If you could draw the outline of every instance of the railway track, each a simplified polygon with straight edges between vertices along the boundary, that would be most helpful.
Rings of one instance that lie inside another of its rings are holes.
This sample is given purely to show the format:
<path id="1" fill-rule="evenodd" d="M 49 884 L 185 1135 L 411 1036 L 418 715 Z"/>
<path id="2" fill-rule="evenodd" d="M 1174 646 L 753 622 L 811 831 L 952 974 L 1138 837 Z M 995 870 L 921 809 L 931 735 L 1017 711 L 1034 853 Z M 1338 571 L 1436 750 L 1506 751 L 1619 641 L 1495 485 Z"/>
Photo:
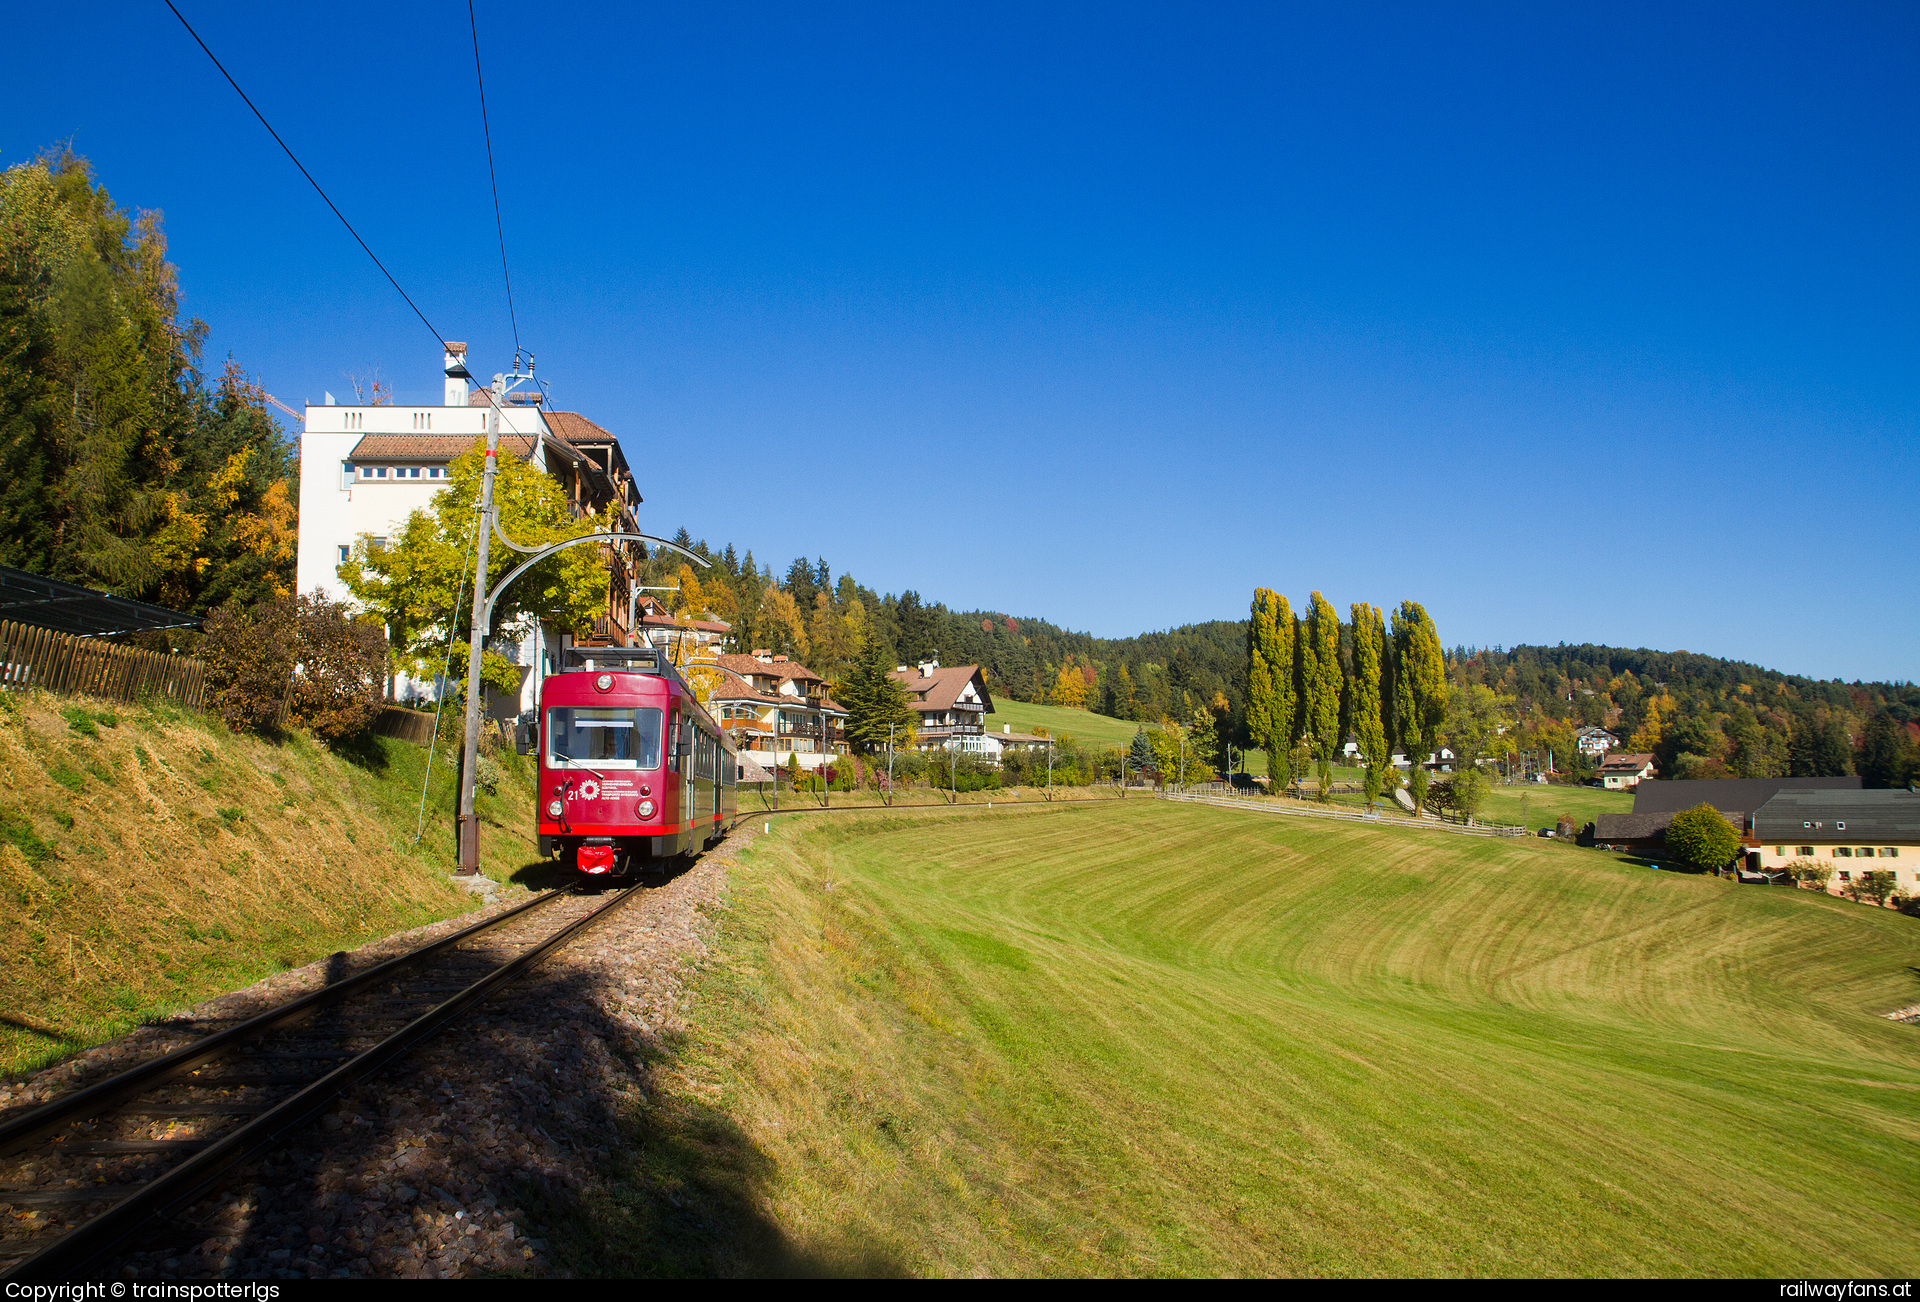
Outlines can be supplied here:
<path id="1" fill-rule="evenodd" d="M 588 928 L 629 903 L 645 887 L 634 885 L 607 896 L 583 893 L 579 888 L 554 891 L 233 1025 L 196 1024 L 190 1043 L 40 1106 L 0 1117 L 0 1278 L 12 1284 L 79 1278 L 93 1260 L 133 1235 L 188 1210 L 222 1175 L 279 1145 L 290 1132 L 320 1117 L 342 1093 L 374 1076 Z"/>

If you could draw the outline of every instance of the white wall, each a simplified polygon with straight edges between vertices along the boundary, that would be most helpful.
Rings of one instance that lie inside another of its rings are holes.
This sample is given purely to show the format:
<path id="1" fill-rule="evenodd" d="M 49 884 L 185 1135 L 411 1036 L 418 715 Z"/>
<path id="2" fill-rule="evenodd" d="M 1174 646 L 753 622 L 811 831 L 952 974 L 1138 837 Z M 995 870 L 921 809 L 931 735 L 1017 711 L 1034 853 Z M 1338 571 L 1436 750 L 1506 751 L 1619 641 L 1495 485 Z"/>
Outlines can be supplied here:
<path id="1" fill-rule="evenodd" d="M 317 585 L 338 601 L 349 597 L 336 575 L 339 546 L 352 546 L 362 534 L 393 538 L 411 511 L 425 507 L 444 484 L 440 481 L 391 479 L 345 483 L 341 467 L 355 445 L 367 434 L 470 434 L 483 437 L 487 429 L 489 407 L 325 406 L 307 405 L 302 439 L 299 536 L 296 551 L 296 590 L 307 593 Z M 536 437 L 546 428 L 538 409 L 506 407 L 501 412 L 501 433 Z M 536 452 L 536 464 L 545 469 L 543 450 Z"/>

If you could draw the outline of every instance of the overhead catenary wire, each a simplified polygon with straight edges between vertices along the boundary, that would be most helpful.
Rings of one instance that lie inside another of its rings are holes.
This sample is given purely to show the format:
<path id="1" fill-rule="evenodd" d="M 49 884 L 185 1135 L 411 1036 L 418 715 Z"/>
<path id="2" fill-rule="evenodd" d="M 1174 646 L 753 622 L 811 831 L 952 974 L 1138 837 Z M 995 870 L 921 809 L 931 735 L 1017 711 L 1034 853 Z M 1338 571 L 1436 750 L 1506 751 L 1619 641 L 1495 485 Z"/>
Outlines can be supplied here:
<path id="1" fill-rule="evenodd" d="M 490 127 L 486 105 L 476 18 L 473 0 L 468 0 L 469 13 L 481 114 L 489 167 L 489 171 L 503 273 L 517 358 L 521 349 L 506 249 L 494 158 L 491 144 Z"/>
<path id="2" fill-rule="evenodd" d="M 445 336 L 436 328 L 384 264 L 246 93 L 216 55 L 171 0 L 163 0 L 169 9 L 255 116 L 319 196 L 434 337 L 437 346 L 444 346 Z M 497 412 L 503 410 L 491 388 L 482 388 L 489 405 Z M 508 285 L 510 320 L 513 312 L 510 279 Z M 505 269 L 504 235 L 501 231 L 503 273 Z M 488 146 L 490 173 L 493 167 L 489 135 Z M 475 25 L 476 67 L 478 73 L 477 29 Z M 495 195 L 497 226 L 499 214 L 496 186 Z M 513 325 L 518 353 L 517 320 Z M 485 114 L 483 97 L 483 124 Z"/>
<path id="3" fill-rule="evenodd" d="M 434 335 L 437 342 L 445 339 L 331 199 L 229 72 L 171 0 L 164 0 L 170 10 L 209 58 L 330 209 L 419 318 Z"/>

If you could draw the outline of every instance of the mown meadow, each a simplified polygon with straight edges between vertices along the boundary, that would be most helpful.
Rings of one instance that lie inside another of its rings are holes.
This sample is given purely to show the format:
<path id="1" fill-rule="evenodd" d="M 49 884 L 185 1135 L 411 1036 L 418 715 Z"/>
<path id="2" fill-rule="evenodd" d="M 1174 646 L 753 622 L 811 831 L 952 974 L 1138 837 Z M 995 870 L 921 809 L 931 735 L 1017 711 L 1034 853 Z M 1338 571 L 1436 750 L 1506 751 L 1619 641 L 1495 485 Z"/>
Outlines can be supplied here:
<path id="1" fill-rule="evenodd" d="M 1811 894 L 1652 871 L 1601 853 L 1537 840 L 1488 840 L 1137 800 L 779 822 L 741 858 L 715 958 L 696 980 L 688 1039 L 657 1065 L 659 1090 L 636 1140 L 629 1193 L 592 1227 L 600 1259 L 626 1270 L 747 1271 L 785 1264 L 907 1274 L 1907 1275 L 1920 1265 L 1920 1030 L 1877 1015 L 1920 999 L 1920 921 Z"/>

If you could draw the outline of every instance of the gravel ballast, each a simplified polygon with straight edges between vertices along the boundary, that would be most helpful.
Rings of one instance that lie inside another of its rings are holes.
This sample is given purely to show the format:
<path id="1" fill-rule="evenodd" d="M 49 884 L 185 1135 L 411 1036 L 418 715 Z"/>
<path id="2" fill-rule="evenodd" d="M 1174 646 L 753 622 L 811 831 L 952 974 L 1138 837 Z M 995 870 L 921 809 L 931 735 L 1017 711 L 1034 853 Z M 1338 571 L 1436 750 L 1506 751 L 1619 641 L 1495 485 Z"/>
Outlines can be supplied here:
<path id="1" fill-rule="evenodd" d="M 284 1149 L 232 1174 L 197 1204 L 94 1269 L 129 1278 L 278 1277 L 431 1277 L 567 1274 L 549 1251 L 546 1215 L 594 1199 L 607 1179 L 610 1151 L 646 1104 L 652 1086 L 647 1061 L 661 1058 L 685 1023 L 684 973 L 707 956 L 715 911 L 726 907 L 728 866 L 759 826 L 743 824 L 726 842 L 597 924 L 382 1076 L 355 1089 Z M 212 1029 L 387 958 L 528 898 L 510 889 L 479 911 L 395 936 L 198 1005 L 173 1021 Z M 38 1103 L 188 1041 L 179 1028 L 148 1027 L 0 1090 L 0 1110 Z M 179 1137 L 185 1129 L 156 1120 L 153 1138 Z"/>

